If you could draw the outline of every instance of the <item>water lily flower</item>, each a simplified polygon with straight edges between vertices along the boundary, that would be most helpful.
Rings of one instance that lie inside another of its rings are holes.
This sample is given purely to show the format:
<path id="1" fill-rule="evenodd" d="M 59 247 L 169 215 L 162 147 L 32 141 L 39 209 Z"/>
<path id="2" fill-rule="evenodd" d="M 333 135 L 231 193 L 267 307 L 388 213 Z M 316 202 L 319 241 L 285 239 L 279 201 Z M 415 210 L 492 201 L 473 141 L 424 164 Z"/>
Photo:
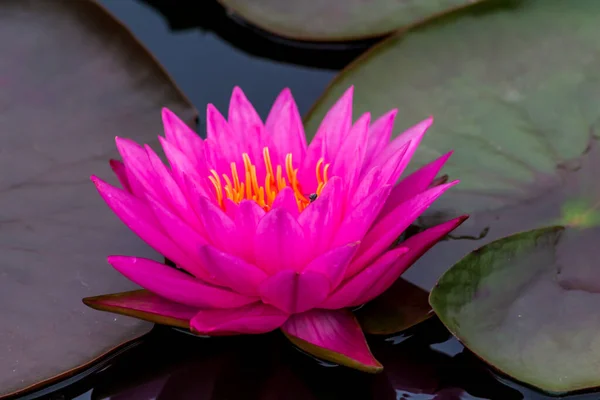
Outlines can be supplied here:
<path id="1" fill-rule="evenodd" d="M 369 112 L 352 122 L 352 88 L 348 89 L 326 115 L 311 143 L 307 145 L 299 111 L 288 88 L 277 97 L 264 124 L 244 93 L 237 87 L 233 90 L 227 120 L 210 104 L 206 110 L 207 136 L 205 141 L 168 109 L 162 111 L 165 137 L 158 136 L 170 167 L 166 166 L 152 148 L 124 138 L 115 138 L 122 161 L 111 160 L 111 165 L 123 188 L 117 188 L 92 175 L 97 190 L 114 213 L 138 236 L 176 266 L 133 256 L 110 256 L 107 261 L 123 275 L 148 291 L 143 298 L 120 304 L 131 314 L 175 325 L 177 320 L 198 335 L 260 334 L 280 328 L 294 343 L 327 359 L 368 371 L 379 371 L 382 367 L 370 352 L 362 332 L 350 309 L 368 302 L 386 290 L 418 258 L 466 218 L 461 217 L 416 234 L 396 247 L 391 246 L 407 227 L 455 182 L 431 185 L 450 152 L 397 182 L 433 120 L 428 117 L 391 141 L 395 109 L 372 122 Z"/>

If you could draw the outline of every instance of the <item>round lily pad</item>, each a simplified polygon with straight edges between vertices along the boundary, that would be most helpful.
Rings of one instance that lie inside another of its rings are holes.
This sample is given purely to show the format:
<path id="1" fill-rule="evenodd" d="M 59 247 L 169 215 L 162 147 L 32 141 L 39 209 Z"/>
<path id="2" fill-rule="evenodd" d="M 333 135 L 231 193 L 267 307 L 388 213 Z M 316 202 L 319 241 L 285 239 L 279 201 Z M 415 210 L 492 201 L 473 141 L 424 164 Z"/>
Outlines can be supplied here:
<path id="1" fill-rule="evenodd" d="M 562 392 L 599 386 L 596 372 L 600 363 L 597 302 L 599 272 L 595 264 L 600 216 L 600 155 L 598 132 L 600 117 L 600 1 L 524 0 L 467 10 L 428 24 L 406 34 L 391 37 L 367 53 L 338 76 L 307 117 L 308 131 L 313 132 L 328 106 L 350 85 L 354 85 L 357 116 L 368 110 L 378 115 L 397 107 L 396 133 L 433 114 L 435 120 L 409 167 L 414 169 L 454 148 L 454 153 L 442 171 L 462 183 L 435 203 L 419 223 L 424 227 L 466 212 L 472 216 L 444 242 L 433 248 L 403 277 L 428 289 L 444 271 L 472 250 L 499 238 L 534 229 L 547 229 L 504 239 L 467 257 L 445 275 L 429 299 L 442 320 L 472 350 L 491 365 L 517 379 L 547 391 Z M 554 228 L 542 228 L 555 225 L 567 227 L 565 233 L 555 237 Z"/>
<path id="2" fill-rule="evenodd" d="M 600 164 L 595 147 L 600 115 L 600 1 L 525 0 L 485 3 L 424 25 L 412 31 L 386 39 L 339 74 L 306 117 L 308 133 L 313 134 L 326 111 L 348 86 L 355 85 L 355 118 L 369 110 L 377 117 L 392 108 L 398 108 L 395 129 L 396 134 L 433 114 L 435 120 L 409 166 L 408 173 L 450 150 L 455 151 L 441 172 L 461 181 L 453 190 L 442 196 L 418 222 L 425 227 L 467 212 L 471 216 L 451 237 L 459 240 L 448 240 L 437 245 L 403 276 L 429 290 L 443 272 L 470 251 L 491 240 L 517 232 L 554 224 L 594 225 L 600 218 L 596 211 L 588 212 L 599 198 L 600 190 L 596 177 Z"/>
<path id="3" fill-rule="evenodd" d="M 590 256 L 590 250 L 600 242 L 600 228 L 587 229 L 548 227 L 517 234 L 493 242 L 470 254 L 442 276 L 430 297 L 432 306 L 444 324 L 471 350 L 499 370 L 524 382 L 550 392 L 565 392 L 600 387 L 600 378 L 597 372 L 600 364 L 600 276 L 596 259 Z"/>
<path id="4" fill-rule="evenodd" d="M 428 302 L 428 297 L 429 293 L 421 288 L 401 278 L 400 278 L 385 292 L 377 298 L 366 304 L 355 312 L 355 314 L 363 330 L 368 334 L 389 335 L 402 331 L 430 318 L 433 314 L 431 307 Z"/>
<path id="5" fill-rule="evenodd" d="M 255 25 L 274 34 L 293 39 L 319 41 L 337 41 L 361 39 L 380 36 L 393 31 L 410 26 L 423 20 L 461 8 L 484 0 L 376 0 L 372 1 L 356 0 L 335 1 L 327 0 L 291 0 L 287 1 L 275 0 L 218 0 L 226 7 Z"/>
<path id="6" fill-rule="evenodd" d="M 192 122 L 196 112 L 164 71 L 126 29 L 95 2 L 62 0 L 46 1 L 8 0 L 0 2 L 0 160 L 0 322 L 0 397 L 25 391 L 70 375 L 113 349 L 147 332 L 152 324 L 128 317 L 99 312 L 85 306 L 80 299 L 98 294 L 133 289 L 132 285 L 105 262 L 108 254 L 132 254 L 157 257 L 115 217 L 99 197 L 89 177 L 92 172 L 110 176 L 109 158 L 116 156 L 114 141 L 116 135 L 131 137 L 141 142 L 153 141 L 161 131 L 160 108 L 167 106 Z"/>

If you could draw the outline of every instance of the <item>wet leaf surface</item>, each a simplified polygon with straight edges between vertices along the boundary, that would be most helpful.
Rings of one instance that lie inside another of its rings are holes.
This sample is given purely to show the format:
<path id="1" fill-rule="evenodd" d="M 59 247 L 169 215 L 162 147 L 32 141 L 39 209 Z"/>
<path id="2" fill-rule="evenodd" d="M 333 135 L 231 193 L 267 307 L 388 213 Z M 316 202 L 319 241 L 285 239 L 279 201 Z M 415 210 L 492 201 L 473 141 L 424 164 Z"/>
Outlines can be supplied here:
<path id="1" fill-rule="evenodd" d="M 415 285 L 403 279 L 398 279 L 387 291 L 375 299 L 354 312 L 364 332 L 368 334 L 387 335 L 399 332 L 409 328 L 431 317 L 433 313 L 428 301 L 429 293 Z"/>
<path id="2" fill-rule="evenodd" d="M 331 41 L 352 40 L 379 36 L 414 24 L 425 19 L 485 0 L 430 0 L 425 2 L 417 0 L 376 0 L 372 1 L 356 0 L 339 1 L 317 0 L 292 0 L 283 2 L 276 0 L 219 0 L 223 5 L 253 24 L 274 34 L 293 39 L 320 41 Z"/>
<path id="3" fill-rule="evenodd" d="M 2 135 L 0 142 L 0 275 L 0 396 L 75 373 L 77 369 L 123 343 L 136 338 L 149 330 L 150 324 L 127 317 L 121 317 L 89 309 L 80 301 L 83 297 L 133 288 L 131 284 L 108 266 L 105 259 L 108 254 L 130 254 L 156 256 L 115 217 L 100 199 L 88 177 L 93 172 L 109 177 L 108 159 L 116 155 L 114 137 L 121 134 L 143 142 L 152 141 L 161 130 L 160 107 L 166 105 L 192 122 L 195 112 L 165 73 L 120 23 L 92 1 L 47 1 L 5 0 L 0 3 L 0 128 Z"/>
<path id="4" fill-rule="evenodd" d="M 593 0 L 580 0 L 568 3 L 560 0 L 521 0 L 486 3 L 426 25 L 405 35 L 389 38 L 348 67 L 337 77 L 306 118 L 309 132 L 313 133 L 326 110 L 348 86 L 354 84 L 356 116 L 368 111 L 377 116 L 396 106 L 399 110 L 395 128 L 398 133 L 430 115 L 434 115 L 435 121 L 409 167 L 408 173 L 451 149 L 456 150 L 442 171 L 452 179 L 460 179 L 461 183 L 440 198 L 417 223 L 422 226 L 432 225 L 464 213 L 472 214 L 470 218 L 450 236 L 456 239 L 440 243 L 421 258 L 403 277 L 429 290 L 441 274 L 468 252 L 494 239 L 522 231 L 558 223 L 582 225 L 595 224 L 599 218 L 595 208 L 600 188 L 595 177 L 600 165 L 596 135 L 598 130 L 600 93 L 600 3 Z"/>
<path id="5" fill-rule="evenodd" d="M 600 228 L 585 229 L 549 227 L 518 234 L 491 243 L 467 256 L 444 275 L 431 293 L 431 303 L 445 325 L 475 353 L 501 371 L 517 379 L 546 391 L 555 392 L 567 392 L 600 386 L 600 379 L 597 372 L 600 361 L 600 276 L 596 259 L 589 256 L 591 250 L 599 244 Z"/>
<path id="6" fill-rule="evenodd" d="M 557 0 L 523 0 L 461 13 L 397 37 L 390 38 L 345 70 L 337 79 L 308 116 L 309 131 L 313 132 L 326 107 L 350 84 L 356 85 L 355 100 L 358 115 L 366 110 L 378 115 L 393 107 L 398 107 L 397 132 L 432 114 L 437 119 L 417 153 L 410 170 L 453 148 L 455 152 L 442 172 L 462 181 L 454 190 L 441 198 L 418 223 L 426 227 L 464 212 L 472 217 L 451 235 L 453 239 L 438 244 L 403 277 L 429 290 L 439 275 L 473 249 L 498 238 L 528 230 L 555 225 L 567 225 L 567 231 L 554 243 L 549 232 L 539 244 L 532 239 L 537 233 L 514 237 L 472 254 L 446 273 L 430 298 L 445 324 L 483 359 L 510 376 L 548 391 L 567 391 L 598 386 L 597 371 L 600 364 L 596 287 L 598 272 L 596 260 L 600 214 L 600 188 L 597 177 L 600 166 L 598 132 L 600 92 L 600 2 L 581 0 L 567 3 Z"/>

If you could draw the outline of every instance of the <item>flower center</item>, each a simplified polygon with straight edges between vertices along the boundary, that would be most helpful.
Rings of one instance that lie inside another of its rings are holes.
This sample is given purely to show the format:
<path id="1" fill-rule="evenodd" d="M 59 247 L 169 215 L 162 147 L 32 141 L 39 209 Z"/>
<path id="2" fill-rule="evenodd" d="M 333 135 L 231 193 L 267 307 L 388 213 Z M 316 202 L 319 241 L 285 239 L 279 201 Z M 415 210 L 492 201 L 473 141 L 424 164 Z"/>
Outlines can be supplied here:
<path id="1" fill-rule="evenodd" d="M 289 186 L 293 191 L 300 212 L 320 195 L 328 179 L 328 171 L 330 164 L 324 164 L 324 158 L 319 159 L 316 165 L 315 172 L 318 186 L 315 193 L 309 194 L 304 193 L 297 177 L 298 169 L 293 169 L 292 154 L 288 153 L 285 158 L 285 176 L 284 169 L 281 165 L 273 166 L 268 149 L 266 146 L 263 150 L 263 157 L 265 169 L 265 175 L 264 184 L 259 183 L 255 166 L 247 153 L 243 153 L 243 179 L 241 179 L 235 162 L 230 163 L 231 175 L 223 174 L 224 186 L 218 173 L 213 169 L 209 178 L 215 189 L 217 202 L 221 208 L 225 209 L 224 199 L 229 199 L 237 204 L 244 200 L 253 200 L 266 211 L 270 209 L 278 193 Z"/>

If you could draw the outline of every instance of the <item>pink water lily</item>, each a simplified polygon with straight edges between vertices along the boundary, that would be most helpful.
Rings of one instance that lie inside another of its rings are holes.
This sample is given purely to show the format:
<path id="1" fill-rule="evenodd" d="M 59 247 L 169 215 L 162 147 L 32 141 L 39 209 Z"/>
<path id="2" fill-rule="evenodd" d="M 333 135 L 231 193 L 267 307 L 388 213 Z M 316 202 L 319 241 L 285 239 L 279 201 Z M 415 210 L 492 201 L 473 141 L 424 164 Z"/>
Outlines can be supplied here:
<path id="1" fill-rule="evenodd" d="M 110 256 L 107 261 L 122 274 L 154 295 L 125 304 L 125 308 L 163 317 L 162 321 L 181 321 L 194 332 L 206 335 L 259 334 L 280 328 L 292 341 L 324 350 L 318 355 L 365 370 L 376 371 L 382 368 L 371 354 L 359 325 L 349 309 L 368 302 L 386 290 L 420 256 L 464 220 L 463 216 L 419 233 L 395 248 L 391 246 L 408 226 L 457 181 L 436 185 L 431 184 L 450 154 L 446 154 L 398 182 L 433 118 L 418 123 L 391 141 L 395 110 L 389 112 L 372 123 L 368 112 L 352 123 L 352 87 L 341 97 L 324 118 L 312 142 L 307 146 L 300 115 L 289 89 L 280 92 L 264 124 L 240 88 L 234 88 L 227 120 L 210 104 L 207 109 L 207 137 L 205 141 L 169 110 L 162 109 L 165 137 L 158 137 L 171 167 L 167 167 L 148 145 L 142 146 L 128 139 L 115 138 L 123 162 L 112 160 L 111 165 L 123 188 L 119 189 L 94 176 L 92 180 L 108 206 L 137 235 L 177 267 L 140 257 Z"/>

